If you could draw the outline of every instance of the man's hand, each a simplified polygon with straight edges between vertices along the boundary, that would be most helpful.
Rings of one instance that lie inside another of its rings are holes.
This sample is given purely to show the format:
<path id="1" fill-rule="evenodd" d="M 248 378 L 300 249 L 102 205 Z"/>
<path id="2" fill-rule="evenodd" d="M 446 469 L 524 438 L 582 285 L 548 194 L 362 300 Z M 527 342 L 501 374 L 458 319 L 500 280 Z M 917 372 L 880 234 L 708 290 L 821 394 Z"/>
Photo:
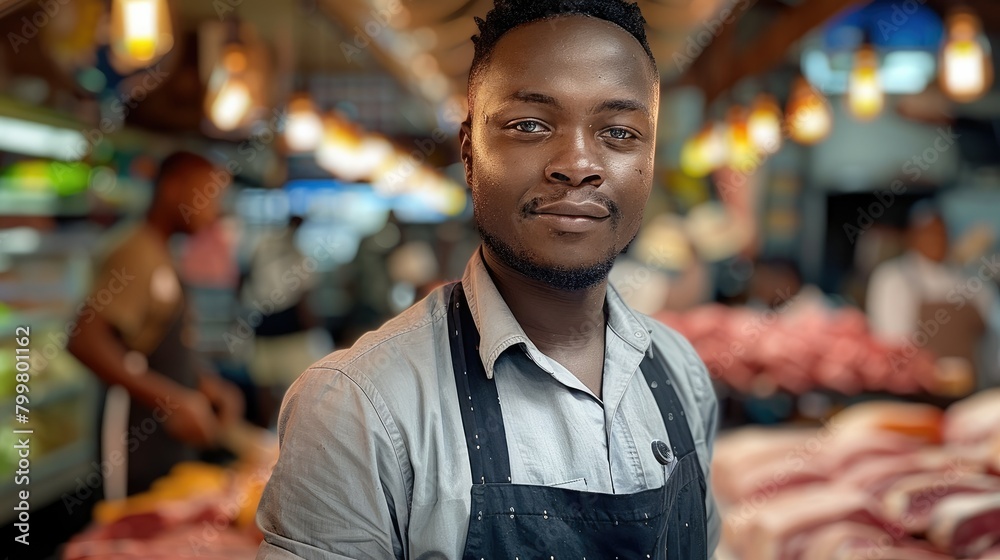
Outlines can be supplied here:
<path id="1" fill-rule="evenodd" d="M 244 415 L 245 405 L 243 394 L 236 385 L 214 374 L 206 374 L 201 377 L 199 390 L 205 395 L 216 412 L 222 427 L 229 427 L 242 419 Z"/>
<path id="2" fill-rule="evenodd" d="M 171 436 L 178 440 L 200 448 L 207 448 L 215 446 L 218 441 L 221 425 L 213 412 L 210 400 L 200 392 L 191 390 L 185 390 L 173 398 L 177 401 L 178 406 L 165 421 L 164 427 Z"/>

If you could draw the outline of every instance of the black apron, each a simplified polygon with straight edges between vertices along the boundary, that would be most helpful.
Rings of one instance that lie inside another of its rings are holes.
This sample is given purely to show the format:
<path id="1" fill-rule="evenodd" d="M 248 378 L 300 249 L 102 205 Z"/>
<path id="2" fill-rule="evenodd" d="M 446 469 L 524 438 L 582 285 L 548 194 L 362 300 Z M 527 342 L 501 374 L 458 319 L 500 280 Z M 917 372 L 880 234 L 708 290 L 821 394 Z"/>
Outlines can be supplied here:
<path id="1" fill-rule="evenodd" d="M 107 451 L 111 449 L 122 449 L 127 458 L 126 487 L 127 496 L 148 490 L 154 481 L 166 475 L 174 465 L 181 462 L 197 460 L 200 455 L 198 450 L 170 436 L 160 420 L 172 413 L 169 403 L 164 403 L 164 409 L 157 411 L 146 406 L 135 399 L 129 399 L 127 425 L 110 426 L 110 433 L 120 433 L 121 442 L 106 442 L 99 438 L 99 456 L 108 461 Z M 187 322 L 186 297 L 182 296 L 173 315 L 167 322 L 158 346 L 146 356 L 148 368 L 190 389 L 197 389 L 199 380 L 197 354 L 184 343 L 184 332 Z M 109 420 L 104 417 L 105 402 L 99 413 L 100 423 Z M 127 347 L 125 340 L 119 335 L 120 342 Z"/>
<path id="2" fill-rule="evenodd" d="M 196 449 L 171 437 L 156 418 L 173 411 L 163 410 L 154 415 L 154 410 L 133 399 L 131 403 L 129 415 L 129 429 L 140 428 L 147 439 L 129 447 L 128 460 L 128 495 L 148 490 L 154 481 L 166 475 L 174 465 L 181 462 L 198 460 L 200 454 Z M 186 303 L 182 303 L 177 314 L 168 327 L 158 347 L 147 356 L 148 368 L 190 389 L 197 389 L 199 380 L 197 355 L 184 342 L 184 330 L 187 325 Z M 151 425 L 150 419 L 157 423 L 152 431 L 145 429 Z"/>
<path id="3" fill-rule="evenodd" d="M 640 366 L 662 414 L 672 449 L 662 442 L 651 442 L 650 450 L 670 473 L 665 486 L 628 495 L 593 493 L 546 486 L 512 484 L 503 418 L 495 383 L 487 378 L 478 352 L 479 334 L 467 306 L 461 283 L 455 284 L 450 300 L 448 319 L 450 343 L 472 473 L 471 512 L 464 559 L 508 559 L 513 560 L 574 558 L 611 559 L 706 559 L 708 555 L 705 483 L 685 415 L 662 362 L 648 353 Z"/>

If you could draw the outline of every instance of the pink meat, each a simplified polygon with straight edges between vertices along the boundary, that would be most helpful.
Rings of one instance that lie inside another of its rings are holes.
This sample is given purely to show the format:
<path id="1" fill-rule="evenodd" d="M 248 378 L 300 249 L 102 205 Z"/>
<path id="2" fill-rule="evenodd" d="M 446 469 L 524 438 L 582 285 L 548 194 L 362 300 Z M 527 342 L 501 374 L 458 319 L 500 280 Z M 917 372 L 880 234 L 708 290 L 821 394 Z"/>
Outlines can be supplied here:
<path id="1" fill-rule="evenodd" d="M 949 496 L 960 494 L 1000 493 L 1000 478 L 986 475 L 964 472 L 952 469 L 943 472 L 914 474 L 902 477 L 885 490 L 882 500 L 883 510 L 886 517 L 899 524 L 912 534 L 921 534 L 930 527 L 932 512 L 936 504 Z"/>
<path id="2" fill-rule="evenodd" d="M 1000 388 L 983 391 L 960 401 L 950 406 L 945 413 L 944 426 L 944 437 L 946 442 L 950 444 L 967 445 L 976 445 L 985 444 L 997 437 L 998 429 L 1000 425 Z"/>
<path id="3" fill-rule="evenodd" d="M 870 458 L 850 466 L 838 479 L 839 483 L 855 487 L 868 493 L 877 499 L 881 499 L 888 487 L 901 478 L 917 473 L 942 472 L 951 469 L 966 471 L 970 468 L 960 459 L 935 449 L 929 449 L 911 453 Z"/>
<path id="4" fill-rule="evenodd" d="M 954 555 L 964 558 L 970 558 L 983 554 L 996 545 L 1000 544 L 1000 491 L 990 493 L 958 495 L 953 495 L 939 501 L 932 511 L 928 539 L 938 546 L 951 551 Z"/>
<path id="5" fill-rule="evenodd" d="M 852 522 L 865 525 L 879 526 L 883 524 L 872 501 L 862 492 L 847 488 L 833 492 L 827 487 L 808 487 L 795 492 L 781 494 L 762 505 L 756 515 L 752 517 L 744 534 L 746 542 L 742 548 L 745 552 L 744 557 L 756 560 L 799 560 L 806 549 L 814 532 L 836 522 Z"/>

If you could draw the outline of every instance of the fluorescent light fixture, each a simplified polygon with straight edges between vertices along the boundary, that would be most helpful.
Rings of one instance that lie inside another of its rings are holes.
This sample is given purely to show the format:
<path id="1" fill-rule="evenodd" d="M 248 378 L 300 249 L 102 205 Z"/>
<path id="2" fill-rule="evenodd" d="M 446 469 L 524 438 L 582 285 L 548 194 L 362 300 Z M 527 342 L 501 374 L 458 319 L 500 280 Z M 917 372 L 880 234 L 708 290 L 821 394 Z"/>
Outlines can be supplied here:
<path id="1" fill-rule="evenodd" d="M 41 235 L 37 230 L 27 227 L 19 227 L 5 230 L 0 230 L 0 253 L 13 254 L 30 254 L 36 251 L 41 245 Z"/>
<path id="2" fill-rule="evenodd" d="M 935 78 L 937 64 L 934 54 L 926 51 L 912 50 L 901 50 L 887 53 L 878 71 L 885 93 L 895 95 L 922 93 Z M 851 67 L 834 64 L 829 53 L 816 49 L 808 49 L 803 52 L 801 63 L 803 73 L 811 84 L 828 95 L 845 94 L 848 90 Z"/>
<path id="3" fill-rule="evenodd" d="M 62 161 L 77 161 L 89 151 L 84 135 L 78 131 L 70 129 L 56 127 L 24 120 L 0 116 L 0 150 L 25 155 L 49 158 Z"/>

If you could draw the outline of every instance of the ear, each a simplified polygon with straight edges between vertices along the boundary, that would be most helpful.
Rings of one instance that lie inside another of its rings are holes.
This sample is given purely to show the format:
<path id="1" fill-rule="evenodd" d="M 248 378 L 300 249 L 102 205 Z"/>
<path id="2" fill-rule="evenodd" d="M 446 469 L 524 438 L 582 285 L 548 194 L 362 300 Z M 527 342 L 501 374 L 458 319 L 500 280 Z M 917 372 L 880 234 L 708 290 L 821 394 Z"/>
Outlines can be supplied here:
<path id="1" fill-rule="evenodd" d="M 471 186 L 472 182 L 473 161 L 471 131 L 471 112 L 470 116 L 461 124 L 459 132 L 460 150 L 461 158 L 464 166 L 466 179 L 467 184 Z"/>

